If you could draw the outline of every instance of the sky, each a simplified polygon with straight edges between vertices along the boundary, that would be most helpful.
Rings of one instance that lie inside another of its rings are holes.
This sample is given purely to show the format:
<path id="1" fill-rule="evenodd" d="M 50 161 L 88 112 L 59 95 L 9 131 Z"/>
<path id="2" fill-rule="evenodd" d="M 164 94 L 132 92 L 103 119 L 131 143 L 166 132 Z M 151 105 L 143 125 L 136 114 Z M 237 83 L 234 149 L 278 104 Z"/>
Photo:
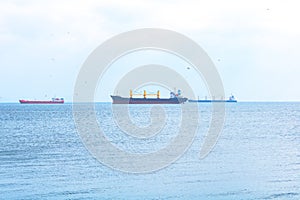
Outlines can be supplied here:
<path id="1" fill-rule="evenodd" d="M 168 0 L 164 1 L 153 0 L 113 1 L 90 0 L 84 1 L 76 0 L 72 1 L 56 0 L 46 1 L 30 0 L 26 1 L 8 0 L 0 0 L 0 102 L 16 102 L 20 99 L 48 99 L 54 96 L 65 98 L 68 103 L 72 101 L 75 81 L 82 65 L 92 51 L 105 41 L 114 36 L 127 31 L 143 28 L 159 28 L 172 30 L 185 35 L 199 44 L 207 53 L 214 63 L 222 79 L 226 95 L 234 94 L 241 101 L 300 101 L 300 58 L 298 48 L 300 44 L 299 8 L 300 4 L 297 0 L 291 1 L 262 0 L 242 1 L 235 0 L 185 1 Z M 110 101 L 109 96 L 113 90 L 114 85 L 111 80 L 116 81 L 122 77 L 116 66 L 115 71 L 111 70 L 102 81 L 99 94 L 95 96 L 95 101 Z M 143 56 L 129 57 L 136 64 L 141 63 Z M 199 89 L 198 94 L 201 98 L 207 95 L 207 91 Z M 201 81 L 195 78 L 194 82 Z"/>

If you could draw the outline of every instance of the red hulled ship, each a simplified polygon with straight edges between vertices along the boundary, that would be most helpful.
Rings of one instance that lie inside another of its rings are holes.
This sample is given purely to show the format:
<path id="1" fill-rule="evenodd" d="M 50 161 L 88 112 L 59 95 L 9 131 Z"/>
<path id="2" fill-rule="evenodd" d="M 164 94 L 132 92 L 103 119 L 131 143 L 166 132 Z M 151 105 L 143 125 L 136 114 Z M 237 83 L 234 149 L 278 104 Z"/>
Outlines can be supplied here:
<path id="1" fill-rule="evenodd" d="M 53 99 L 46 101 L 48 100 L 26 100 L 22 99 L 18 101 L 22 104 L 62 104 L 64 103 L 64 99 L 62 98 L 51 98 Z"/>

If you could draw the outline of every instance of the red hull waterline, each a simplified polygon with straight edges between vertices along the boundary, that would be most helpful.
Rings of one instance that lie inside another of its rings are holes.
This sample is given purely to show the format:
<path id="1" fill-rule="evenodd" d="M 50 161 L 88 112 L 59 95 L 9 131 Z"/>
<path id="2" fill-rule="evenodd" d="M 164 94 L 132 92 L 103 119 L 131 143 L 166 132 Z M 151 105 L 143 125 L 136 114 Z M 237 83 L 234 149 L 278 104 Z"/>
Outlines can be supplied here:
<path id="1" fill-rule="evenodd" d="M 36 100 L 20 100 L 18 101 L 22 104 L 63 104 L 64 102 L 64 100 L 52 100 L 48 101 Z"/>

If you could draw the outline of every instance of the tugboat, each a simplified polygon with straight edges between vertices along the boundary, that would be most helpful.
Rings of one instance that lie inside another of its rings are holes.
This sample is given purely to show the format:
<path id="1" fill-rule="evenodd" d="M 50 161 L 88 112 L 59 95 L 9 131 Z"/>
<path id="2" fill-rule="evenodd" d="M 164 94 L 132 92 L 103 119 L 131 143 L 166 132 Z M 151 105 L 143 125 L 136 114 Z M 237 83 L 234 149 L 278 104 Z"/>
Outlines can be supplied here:
<path id="1" fill-rule="evenodd" d="M 130 96 L 129 98 L 113 95 L 111 95 L 112 101 L 113 99 L 113 104 L 181 104 L 187 101 L 188 99 L 181 96 L 181 90 L 178 90 L 178 92 L 176 95 L 175 92 L 170 92 L 170 98 L 160 98 L 160 92 L 158 89 L 157 94 L 147 94 L 145 89 L 143 93 L 143 98 L 137 98 L 132 96 L 136 95 L 140 95 L 142 94 L 133 94 L 132 90 L 130 90 Z M 153 95 L 157 97 L 155 98 L 147 98 L 147 96 L 151 96 Z"/>
<path id="2" fill-rule="evenodd" d="M 47 101 L 41 100 L 26 100 L 22 99 L 18 101 L 22 104 L 62 104 L 64 103 L 64 99 L 62 98 L 52 98 L 52 99 Z"/>

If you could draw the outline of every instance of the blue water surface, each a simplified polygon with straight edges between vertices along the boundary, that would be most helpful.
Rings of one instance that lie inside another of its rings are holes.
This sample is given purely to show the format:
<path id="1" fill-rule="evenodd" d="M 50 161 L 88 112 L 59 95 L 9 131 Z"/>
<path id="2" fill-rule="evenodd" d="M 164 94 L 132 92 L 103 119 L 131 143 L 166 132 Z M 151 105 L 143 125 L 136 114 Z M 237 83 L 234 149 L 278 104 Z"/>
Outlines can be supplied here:
<path id="1" fill-rule="evenodd" d="M 84 146 L 76 130 L 72 112 L 72 104 L 54 105 L 42 105 L 0 104 L 0 199 L 300 199 L 300 103 L 240 103 L 226 104 L 226 116 L 224 128 L 215 147 L 211 153 L 203 159 L 199 159 L 199 154 L 211 117 L 211 104 L 199 104 L 199 128 L 194 141 L 188 150 L 174 163 L 160 170 L 151 173 L 135 174 L 118 171 L 110 168 L 95 159 Z M 180 112 L 176 114 L 179 105 L 166 105 L 167 125 L 162 135 L 158 135 L 147 143 L 143 139 L 141 144 L 124 134 L 114 123 L 110 103 L 99 103 L 95 106 L 100 126 L 105 130 L 110 141 L 114 144 L 127 151 L 144 153 L 167 145 L 169 140 L 173 137 L 180 122 Z M 131 106 L 131 116 L 134 123 L 144 125 L 151 122 L 149 115 L 151 105 Z"/>

